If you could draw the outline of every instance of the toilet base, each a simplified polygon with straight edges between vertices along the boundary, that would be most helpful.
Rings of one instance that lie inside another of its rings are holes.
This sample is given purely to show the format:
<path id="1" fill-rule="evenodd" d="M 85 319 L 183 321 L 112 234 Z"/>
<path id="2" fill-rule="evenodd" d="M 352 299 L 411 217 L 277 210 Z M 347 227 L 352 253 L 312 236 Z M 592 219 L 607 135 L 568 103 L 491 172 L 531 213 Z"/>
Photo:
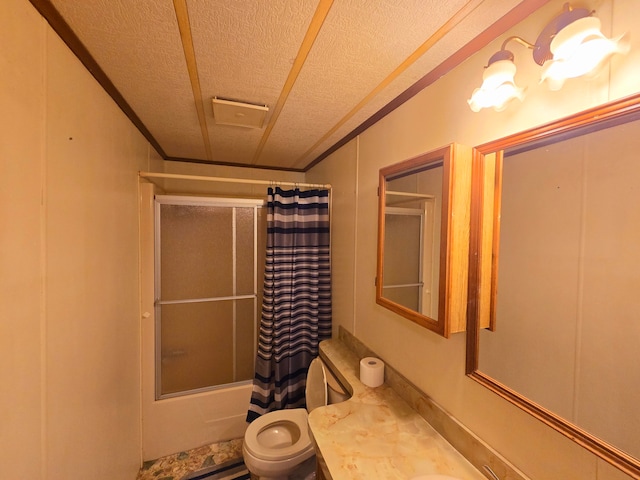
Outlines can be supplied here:
<path id="1" fill-rule="evenodd" d="M 253 480 L 315 480 L 316 476 L 316 456 L 314 455 L 301 464 L 288 476 L 267 477 L 263 476 L 261 477 L 250 472 L 250 479 Z"/>

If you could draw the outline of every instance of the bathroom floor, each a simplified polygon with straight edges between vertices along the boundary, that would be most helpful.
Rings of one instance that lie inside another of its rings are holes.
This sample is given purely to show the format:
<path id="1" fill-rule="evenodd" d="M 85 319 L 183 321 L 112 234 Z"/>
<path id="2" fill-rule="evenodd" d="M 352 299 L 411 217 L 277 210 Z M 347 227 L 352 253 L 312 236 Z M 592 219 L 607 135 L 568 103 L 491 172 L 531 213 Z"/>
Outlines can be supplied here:
<path id="1" fill-rule="evenodd" d="M 187 451 L 181 452 L 157 459 L 145 462 L 139 472 L 136 480 L 180 480 L 192 472 L 223 463 L 230 460 L 235 459 L 242 458 L 242 438 L 208 445 Z"/>

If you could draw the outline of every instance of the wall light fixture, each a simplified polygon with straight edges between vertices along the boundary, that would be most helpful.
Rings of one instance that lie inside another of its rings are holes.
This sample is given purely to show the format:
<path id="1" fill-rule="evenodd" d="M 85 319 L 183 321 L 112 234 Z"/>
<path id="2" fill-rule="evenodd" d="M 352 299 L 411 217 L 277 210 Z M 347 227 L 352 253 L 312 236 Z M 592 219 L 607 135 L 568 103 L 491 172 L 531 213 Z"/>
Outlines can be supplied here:
<path id="1" fill-rule="evenodd" d="M 601 21 L 593 16 L 594 12 L 584 8 L 572 9 L 568 2 L 563 8 L 563 12 L 543 28 L 534 45 L 517 36 L 508 37 L 503 43 L 500 50 L 490 58 L 483 75 L 483 82 L 480 88 L 475 89 L 468 101 L 471 110 L 477 112 L 484 108 L 493 108 L 497 111 L 504 110 L 509 102 L 515 98 L 523 101 L 525 88 L 516 87 L 514 79 L 516 71 L 513 53 L 506 49 L 506 45 L 513 41 L 533 50 L 533 60 L 542 67 L 540 83 L 545 82 L 551 90 L 560 90 L 566 79 L 587 75 L 593 75 L 616 53 L 626 54 L 630 47 L 627 33 L 613 39 L 606 38 L 601 31 Z"/>

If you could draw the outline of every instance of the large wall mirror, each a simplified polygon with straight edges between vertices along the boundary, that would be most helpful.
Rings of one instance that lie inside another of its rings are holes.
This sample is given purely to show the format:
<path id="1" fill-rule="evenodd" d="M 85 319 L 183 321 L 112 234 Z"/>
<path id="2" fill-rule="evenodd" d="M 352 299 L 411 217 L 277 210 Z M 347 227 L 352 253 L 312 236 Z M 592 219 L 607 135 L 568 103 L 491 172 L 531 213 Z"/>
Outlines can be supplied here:
<path id="1" fill-rule="evenodd" d="M 447 337 L 451 333 L 466 330 L 466 320 L 469 212 L 470 204 L 471 148 L 453 144 L 381 169 L 379 178 L 378 256 L 376 287 L 376 299 L 377 303 L 427 328 Z"/>
<path id="2" fill-rule="evenodd" d="M 636 95 L 477 148 L 474 160 L 472 208 L 470 283 L 470 324 L 467 348 L 467 374 L 637 479 L 640 473 L 640 300 L 640 95 Z"/>

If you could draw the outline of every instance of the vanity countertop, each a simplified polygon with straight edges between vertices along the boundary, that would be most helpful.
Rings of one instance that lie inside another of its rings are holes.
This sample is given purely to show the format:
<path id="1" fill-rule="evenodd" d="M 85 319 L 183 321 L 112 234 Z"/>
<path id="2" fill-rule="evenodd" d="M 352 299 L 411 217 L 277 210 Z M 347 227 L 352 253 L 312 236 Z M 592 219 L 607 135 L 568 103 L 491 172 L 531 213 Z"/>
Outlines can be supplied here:
<path id="1" fill-rule="evenodd" d="M 433 474 L 447 475 L 464 480 L 474 480 L 487 479 L 479 471 L 444 439 L 434 428 L 391 389 L 386 383 L 376 388 L 367 387 L 359 381 L 359 358 L 341 341 L 333 339 L 320 343 L 321 356 L 352 395 L 347 401 L 315 409 L 309 414 L 309 424 L 321 464 L 332 480 L 379 479 L 398 479 L 407 480 L 416 475 Z"/>

